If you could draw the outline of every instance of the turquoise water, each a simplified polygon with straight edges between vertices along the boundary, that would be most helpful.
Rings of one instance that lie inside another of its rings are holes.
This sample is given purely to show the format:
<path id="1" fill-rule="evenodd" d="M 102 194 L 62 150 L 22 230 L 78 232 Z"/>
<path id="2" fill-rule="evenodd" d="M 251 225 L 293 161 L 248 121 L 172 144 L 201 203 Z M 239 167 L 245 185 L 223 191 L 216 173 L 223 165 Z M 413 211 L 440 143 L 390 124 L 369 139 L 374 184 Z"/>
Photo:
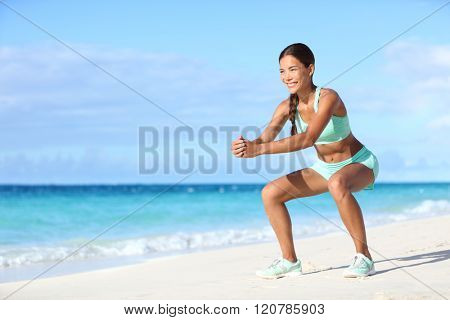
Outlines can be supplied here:
<path id="1" fill-rule="evenodd" d="M 13 268 L 44 263 L 53 263 L 63 258 L 110 227 L 107 231 L 89 245 L 84 247 L 71 256 L 67 261 L 93 261 L 103 258 L 124 259 L 131 256 L 150 258 L 167 254 L 175 254 L 228 246 L 267 241 L 275 241 L 275 236 L 266 217 L 260 195 L 263 185 L 218 184 L 214 185 L 184 185 L 171 188 L 167 185 L 51 186 L 0 186 L 0 272 Z M 450 214 L 450 183 L 383 184 L 379 182 L 374 190 L 355 193 L 363 211 L 367 227 L 397 221 Z M 287 205 L 292 216 L 295 238 L 306 237 L 340 230 L 337 226 L 343 227 L 335 204 L 329 193 L 290 201 Z"/>

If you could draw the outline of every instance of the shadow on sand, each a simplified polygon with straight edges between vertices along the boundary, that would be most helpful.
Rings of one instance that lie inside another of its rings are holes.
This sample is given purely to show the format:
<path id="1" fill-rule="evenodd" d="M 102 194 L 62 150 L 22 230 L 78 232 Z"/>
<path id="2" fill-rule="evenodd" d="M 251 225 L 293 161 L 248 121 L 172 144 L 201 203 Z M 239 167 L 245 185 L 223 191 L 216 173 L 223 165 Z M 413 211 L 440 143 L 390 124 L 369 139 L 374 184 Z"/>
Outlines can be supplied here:
<path id="1" fill-rule="evenodd" d="M 404 257 L 397 257 L 389 259 L 379 260 L 375 260 L 375 264 L 383 262 L 387 262 L 391 261 L 396 265 L 400 262 L 414 262 L 410 264 L 395 266 L 389 269 L 377 270 L 375 276 L 388 272 L 403 268 L 408 268 L 415 267 L 421 265 L 436 263 L 450 259 L 450 250 L 443 250 L 434 252 L 424 253 L 416 255 Z M 321 270 L 304 273 L 306 274 L 310 274 L 339 269 L 344 269 L 348 267 L 348 265 L 343 266 L 335 267 L 328 270 Z"/>

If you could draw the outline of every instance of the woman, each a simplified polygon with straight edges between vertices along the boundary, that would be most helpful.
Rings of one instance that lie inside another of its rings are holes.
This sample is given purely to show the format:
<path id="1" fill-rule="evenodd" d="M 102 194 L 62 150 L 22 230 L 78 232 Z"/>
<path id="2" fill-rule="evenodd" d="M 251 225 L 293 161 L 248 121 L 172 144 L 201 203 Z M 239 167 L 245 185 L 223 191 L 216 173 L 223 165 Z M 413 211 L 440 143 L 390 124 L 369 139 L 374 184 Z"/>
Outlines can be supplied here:
<path id="1" fill-rule="evenodd" d="M 315 68 L 315 60 L 312 52 L 305 44 L 297 43 L 289 46 L 282 51 L 279 57 L 281 79 L 290 93 L 290 97 L 280 103 L 276 109 L 269 125 L 255 141 L 249 141 L 241 136 L 232 143 L 232 152 L 236 157 L 251 158 L 259 155 L 292 152 L 314 146 L 317 152 L 318 160 L 310 167 L 296 171 L 272 181 L 263 188 L 262 195 L 265 210 L 281 247 L 282 256 L 265 269 L 257 272 L 259 277 L 271 279 L 301 274 L 301 262 L 297 258 L 293 241 L 291 220 L 285 202 L 296 198 L 313 196 L 329 191 L 335 201 L 341 217 L 355 244 L 356 252 L 351 264 L 344 272 L 344 277 L 365 277 L 375 273 L 374 263 L 367 245 L 365 229 L 361 208 L 352 193 L 363 189 L 372 190 L 378 173 L 378 159 L 351 133 L 346 107 L 335 90 L 317 87 L 312 79 Z M 274 140 L 288 119 L 292 122 L 291 136 L 274 142 Z"/>

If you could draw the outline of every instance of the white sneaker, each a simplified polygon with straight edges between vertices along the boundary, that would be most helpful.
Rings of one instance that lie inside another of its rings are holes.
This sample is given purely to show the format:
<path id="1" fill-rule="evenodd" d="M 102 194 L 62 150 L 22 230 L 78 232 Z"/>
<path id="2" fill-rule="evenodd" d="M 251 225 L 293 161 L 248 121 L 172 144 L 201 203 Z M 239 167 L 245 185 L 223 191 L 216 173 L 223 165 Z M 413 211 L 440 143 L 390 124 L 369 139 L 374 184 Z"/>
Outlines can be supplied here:
<path id="1" fill-rule="evenodd" d="M 273 261 L 274 262 L 270 266 L 263 270 L 257 271 L 256 274 L 258 276 L 265 279 L 275 279 L 288 276 L 298 276 L 302 274 L 302 269 L 301 262 L 298 258 L 296 263 L 294 263 L 281 257 Z"/>
<path id="2" fill-rule="evenodd" d="M 347 278 L 367 277 L 376 273 L 374 265 L 374 262 L 362 254 L 361 253 L 357 253 L 353 258 L 352 262 L 349 267 L 345 270 L 344 271 L 343 276 Z"/>

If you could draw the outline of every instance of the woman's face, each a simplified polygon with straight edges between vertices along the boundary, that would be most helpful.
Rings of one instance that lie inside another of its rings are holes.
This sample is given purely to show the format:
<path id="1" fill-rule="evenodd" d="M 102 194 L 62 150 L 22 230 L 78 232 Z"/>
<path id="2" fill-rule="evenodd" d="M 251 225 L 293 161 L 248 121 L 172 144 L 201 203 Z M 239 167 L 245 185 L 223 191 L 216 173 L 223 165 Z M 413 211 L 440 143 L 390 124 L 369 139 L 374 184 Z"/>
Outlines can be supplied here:
<path id="1" fill-rule="evenodd" d="M 280 77 L 282 82 L 287 86 L 288 90 L 291 94 L 297 93 L 301 89 L 305 88 L 306 86 L 310 84 L 313 71 L 313 66 L 311 65 L 307 68 L 297 59 L 291 55 L 285 55 L 280 61 Z"/>

